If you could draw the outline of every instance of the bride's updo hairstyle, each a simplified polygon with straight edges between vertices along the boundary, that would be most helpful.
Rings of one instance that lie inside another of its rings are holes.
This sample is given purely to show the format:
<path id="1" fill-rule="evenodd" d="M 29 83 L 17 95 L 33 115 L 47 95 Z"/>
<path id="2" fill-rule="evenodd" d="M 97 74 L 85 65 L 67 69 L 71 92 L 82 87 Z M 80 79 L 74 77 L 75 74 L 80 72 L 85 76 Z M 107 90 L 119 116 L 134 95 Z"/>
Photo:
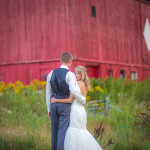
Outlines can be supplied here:
<path id="1" fill-rule="evenodd" d="M 73 70 L 81 74 L 82 78 L 81 76 L 81 80 L 85 83 L 85 85 L 88 91 L 90 90 L 90 80 L 87 74 L 87 70 L 82 66 L 78 66 Z"/>

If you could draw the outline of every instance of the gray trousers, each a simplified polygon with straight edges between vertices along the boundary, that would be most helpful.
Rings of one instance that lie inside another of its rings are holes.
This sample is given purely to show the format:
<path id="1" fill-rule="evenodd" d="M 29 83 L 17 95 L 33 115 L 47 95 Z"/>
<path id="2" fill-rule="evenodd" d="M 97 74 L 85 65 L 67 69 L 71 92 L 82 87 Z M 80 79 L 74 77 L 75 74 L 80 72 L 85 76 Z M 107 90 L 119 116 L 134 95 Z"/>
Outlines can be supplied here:
<path id="1" fill-rule="evenodd" d="M 51 136 L 52 150 L 64 150 L 64 140 L 67 128 L 68 128 L 70 120 L 70 114 L 71 104 L 69 103 L 51 103 L 50 107 L 51 113 Z"/>

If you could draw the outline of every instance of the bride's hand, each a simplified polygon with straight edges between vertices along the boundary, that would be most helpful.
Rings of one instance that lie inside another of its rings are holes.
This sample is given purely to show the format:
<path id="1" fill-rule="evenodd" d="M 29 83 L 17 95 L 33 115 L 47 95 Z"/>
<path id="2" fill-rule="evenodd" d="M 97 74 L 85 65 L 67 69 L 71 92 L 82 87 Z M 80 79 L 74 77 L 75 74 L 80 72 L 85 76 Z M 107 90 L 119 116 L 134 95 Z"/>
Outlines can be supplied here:
<path id="1" fill-rule="evenodd" d="M 51 103 L 55 103 L 56 101 L 54 100 L 56 100 L 53 96 L 51 99 Z"/>

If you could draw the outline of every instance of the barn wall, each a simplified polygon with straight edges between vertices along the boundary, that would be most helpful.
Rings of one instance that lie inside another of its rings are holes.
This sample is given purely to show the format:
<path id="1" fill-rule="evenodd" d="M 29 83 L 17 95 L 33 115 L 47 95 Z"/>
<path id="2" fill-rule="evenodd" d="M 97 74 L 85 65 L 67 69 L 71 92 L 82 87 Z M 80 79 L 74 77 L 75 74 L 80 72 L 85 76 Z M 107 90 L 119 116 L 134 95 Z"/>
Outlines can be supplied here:
<path id="1" fill-rule="evenodd" d="M 68 0 L 18 0 L 0 0 L 0 59 L 0 64 L 15 64 L 25 62 L 32 62 L 36 61 L 38 62 L 42 61 L 46 61 L 59 58 L 62 51 L 70 50 L 74 54 L 73 43 L 73 31 L 72 8 L 72 1 Z"/>
<path id="2" fill-rule="evenodd" d="M 146 19 L 150 20 L 150 5 L 134 0 L 86 0 L 29 0 L 0 0 L 0 77 L 0 81 L 13 82 L 19 80 L 26 84 L 29 84 L 31 80 L 36 79 L 43 80 L 43 76 L 53 69 L 54 69 L 60 66 L 59 58 L 61 53 L 64 51 L 68 51 L 72 53 L 74 58 L 72 69 L 76 66 L 81 65 L 85 66 L 87 69 L 90 77 L 110 76 L 110 71 L 120 78 L 120 71 L 125 69 L 125 75 L 129 74 L 128 78 L 131 78 L 131 72 L 137 72 L 139 82 L 140 81 L 150 76 L 150 53 L 147 48 L 143 34 L 145 25 Z M 91 17 L 91 5 L 96 6 L 96 17 Z"/>
<path id="3" fill-rule="evenodd" d="M 141 28 L 144 29 L 145 27 L 145 23 L 147 18 L 149 21 L 150 24 L 150 5 L 145 5 L 147 4 L 140 3 L 141 15 Z M 150 51 L 148 51 L 146 43 L 143 34 L 142 37 L 142 45 L 141 46 L 143 58 L 143 64 L 149 64 L 150 66 Z M 142 32 L 144 31 L 143 29 Z"/>
<path id="4" fill-rule="evenodd" d="M 124 70 L 125 72 L 125 77 L 126 75 L 127 79 L 131 79 L 129 80 L 133 79 L 131 77 L 132 72 L 136 72 L 137 73 L 137 77 L 138 81 L 142 81 L 142 80 L 150 77 L 150 69 L 143 69 L 143 68 L 139 66 L 139 67 L 132 66 L 132 67 L 130 66 L 118 64 L 117 65 L 115 64 L 96 63 L 89 63 L 89 61 L 77 61 L 76 64 L 76 66 L 81 65 L 85 67 L 86 67 L 87 71 L 87 73 L 89 76 L 90 77 L 110 77 L 110 70 L 111 72 L 111 77 L 116 76 L 114 77 L 119 77 L 120 79 L 121 75 L 121 70 Z"/>
<path id="5" fill-rule="evenodd" d="M 17 81 L 17 80 L 21 81 L 25 84 L 30 84 L 30 83 L 33 79 L 37 79 L 42 81 L 44 78 L 45 80 L 44 75 L 47 75 L 51 70 L 55 69 L 60 66 L 60 62 L 56 61 L 57 62 L 45 63 L 41 63 L 25 64 L 20 64 L 14 65 L 4 66 L 0 68 L 0 72 L 1 74 L 5 73 L 4 74 L 3 78 L 6 83 L 10 83 L 11 82 L 13 83 Z M 51 65 L 52 64 L 54 65 Z"/>
<path id="6" fill-rule="evenodd" d="M 143 34 L 146 20 L 147 17 L 150 21 L 150 5 L 144 4 L 134 0 L 112 0 L 114 1 L 106 0 L 88 0 L 90 1 L 84 0 L 75 0 L 75 20 L 76 42 L 77 58 L 81 60 L 87 58 L 87 60 L 92 59 L 103 61 L 112 61 L 116 63 L 121 62 L 119 63 L 136 64 L 150 64 L 150 53 L 147 48 L 145 42 Z M 91 5 L 96 6 L 96 17 L 92 17 L 91 12 Z"/>

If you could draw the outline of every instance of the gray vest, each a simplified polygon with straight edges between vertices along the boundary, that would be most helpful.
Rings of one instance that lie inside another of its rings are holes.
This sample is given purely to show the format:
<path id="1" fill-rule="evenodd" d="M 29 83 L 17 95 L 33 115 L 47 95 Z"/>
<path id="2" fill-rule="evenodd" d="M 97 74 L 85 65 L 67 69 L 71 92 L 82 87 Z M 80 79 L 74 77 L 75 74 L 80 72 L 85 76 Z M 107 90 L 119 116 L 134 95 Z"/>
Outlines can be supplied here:
<path id="1" fill-rule="evenodd" d="M 64 99 L 69 97 L 70 96 L 70 92 L 68 84 L 66 82 L 66 76 L 69 70 L 64 68 L 60 68 L 53 70 L 53 71 L 50 82 L 52 91 L 52 96 L 50 97 L 54 97 L 58 99 Z"/>

